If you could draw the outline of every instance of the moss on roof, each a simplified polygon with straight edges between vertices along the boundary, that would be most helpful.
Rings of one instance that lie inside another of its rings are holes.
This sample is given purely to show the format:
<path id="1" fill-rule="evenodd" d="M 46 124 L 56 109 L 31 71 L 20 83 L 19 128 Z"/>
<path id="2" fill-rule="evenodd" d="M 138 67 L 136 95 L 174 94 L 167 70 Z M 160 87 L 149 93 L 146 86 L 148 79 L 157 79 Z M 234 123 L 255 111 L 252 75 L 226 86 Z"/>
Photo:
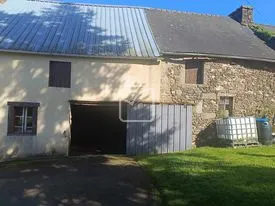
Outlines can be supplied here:
<path id="1" fill-rule="evenodd" d="M 267 42 L 271 40 L 273 38 L 275 38 L 275 32 L 268 30 L 263 27 L 259 25 L 250 25 L 250 28 L 258 37 Z"/>

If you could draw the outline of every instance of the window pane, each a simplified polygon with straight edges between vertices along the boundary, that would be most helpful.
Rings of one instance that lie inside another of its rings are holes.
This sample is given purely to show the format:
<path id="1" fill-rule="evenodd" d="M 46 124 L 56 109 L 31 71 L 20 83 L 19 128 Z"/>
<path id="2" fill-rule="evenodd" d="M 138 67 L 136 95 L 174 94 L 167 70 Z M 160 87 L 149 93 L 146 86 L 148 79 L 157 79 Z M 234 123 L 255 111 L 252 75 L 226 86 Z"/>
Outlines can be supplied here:
<path id="1" fill-rule="evenodd" d="M 33 121 L 32 117 L 27 117 L 27 127 L 32 127 L 33 125 Z"/>
<path id="2" fill-rule="evenodd" d="M 8 119 L 8 136 L 11 135 L 25 135 L 23 134 L 30 135 L 28 134 L 35 135 L 36 133 L 37 111 L 39 104 L 40 103 L 31 103 L 27 102 L 27 103 L 22 102 L 22 104 L 19 102 L 9 102 L 8 104 L 9 108 Z"/>
<path id="3" fill-rule="evenodd" d="M 22 126 L 23 124 L 23 117 L 15 117 L 14 124 L 14 126 Z"/>
<path id="4" fill-rule="evenodd" d="M 23 114 L 23 107 L 14 107 L 14 112 L 15 116 L 22 116 Z"/>
<path id="5" fill-rule="evenodd" d="M 228 104 L 229 105 L 225 105 L 225 109 L 227 110 L 230 110 L 231 106 Z"/>
<path id="6" fill-rule="evenodd" d="M 230 116 L 233 114 L 233 97 L 220 97 L 219 109 L 221 110 L 225 110 L 228 111 Z"/>
<path id="7" fill-rule="evenodd" d="M 33 132 L 33 128 L 29 127 L 31 128 L 27 127 L 25 133 L 30 134 Z"/>
<path id="8" fill-rule="evenodd" d="M 27 115 L 28 117 L 32 117 L 33 115 L 33 107 L 28 107 L 27 110 Z"/>
<path id="9" fill-rule="evenodd" d="M 229 99 L 230 98 L 225 98 L 225 104 L 230 104 Z"/>
<path id="10" fill-rule="evenodd" d="M 225 104 L 225 99 L 226 98 L 222 97 L 220 99 L 220 104 Z"/>
<path id="11" fill-rule="evenodd" d="M 22 127 L 16 127 L 18 126 L 14 127 L 14 133 L 19 134 L 23 133 L 22 132 Z"/>
<path id="12" fill-rule="evenodd" d="M 220 110 L 224 110 L 225 109 L 225 105 L 223 104 L 219 104 L 219 108 Z"/>

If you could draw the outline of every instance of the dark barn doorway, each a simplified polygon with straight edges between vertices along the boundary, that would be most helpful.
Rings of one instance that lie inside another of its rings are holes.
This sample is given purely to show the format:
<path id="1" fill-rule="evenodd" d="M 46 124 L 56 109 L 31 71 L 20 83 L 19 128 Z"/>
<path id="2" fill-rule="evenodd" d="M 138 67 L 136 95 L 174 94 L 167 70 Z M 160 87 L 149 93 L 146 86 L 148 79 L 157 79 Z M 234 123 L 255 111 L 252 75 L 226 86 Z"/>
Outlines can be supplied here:
<path id="1" fill-rule="evenodd" d="M 79 104 L 71 103 L 71 110 L 72 118 L 71 129 L 72 135 L 70 149 L 70 155 L 97 154 L 126 154 L 126 123 L 121 122 L 119 118 L 119 103 L 97 104 Z"/>

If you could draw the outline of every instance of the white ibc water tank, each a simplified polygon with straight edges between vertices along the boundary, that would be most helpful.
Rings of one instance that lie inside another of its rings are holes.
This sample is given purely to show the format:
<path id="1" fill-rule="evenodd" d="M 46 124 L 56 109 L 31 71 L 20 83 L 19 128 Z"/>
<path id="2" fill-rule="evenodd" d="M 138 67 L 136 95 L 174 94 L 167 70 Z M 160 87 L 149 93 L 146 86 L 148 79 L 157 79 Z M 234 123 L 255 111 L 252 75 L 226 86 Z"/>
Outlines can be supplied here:
<path id="1" fill-rule="evenodd" d="M 254 140 L 258 141 L 258 135 L 257 130 L 256 121 L 255 117 L 240 117 L 242 118 L 234 117 L 228 117 L 230 118 L 220 119 L 216 120 L 217 135 L 219 139 L 220 138 L 235 141 L 244 141 L 246 142 L 250 140 Z"/>

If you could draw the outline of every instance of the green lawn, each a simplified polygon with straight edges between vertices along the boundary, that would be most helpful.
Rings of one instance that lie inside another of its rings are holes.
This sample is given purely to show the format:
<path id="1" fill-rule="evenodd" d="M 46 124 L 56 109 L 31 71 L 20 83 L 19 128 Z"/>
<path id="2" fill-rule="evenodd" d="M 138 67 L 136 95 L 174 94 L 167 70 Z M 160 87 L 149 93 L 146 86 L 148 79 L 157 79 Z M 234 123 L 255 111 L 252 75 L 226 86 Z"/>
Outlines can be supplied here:
<path id="1" fill-rule="evenodd" d="M 184 205 L 228 205 L 232 206 L 245 205 L 250 206 L 255 205 L 259 206 L 266 205 L 275 205 L 275 146 L 269 147 L 245 148 L 234 149 L 216 148 L 200 148 L 185 152 L 174 154 L 143 157 L 137 157 L 138 161 L 148 172 L 151 176 L 156 188 L 159 192 L 162 205 L 169 205 L 173 206 Z"/>

